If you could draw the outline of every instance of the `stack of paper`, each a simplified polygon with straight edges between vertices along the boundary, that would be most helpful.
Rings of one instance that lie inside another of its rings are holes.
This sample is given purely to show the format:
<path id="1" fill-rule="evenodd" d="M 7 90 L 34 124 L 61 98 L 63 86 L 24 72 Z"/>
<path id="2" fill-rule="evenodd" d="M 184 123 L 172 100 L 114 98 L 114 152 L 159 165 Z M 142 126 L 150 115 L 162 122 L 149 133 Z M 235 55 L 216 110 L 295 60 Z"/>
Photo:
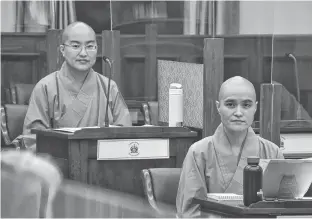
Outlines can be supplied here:
<path id="1" fill-rule="evenodd" d="M 243 200 L 243 196 L 242 195 L 238 195 L 233 193 L 209 193 L 207 194 L 208 198 L 213 199 L 218 201 L 222 201 L 233 200 L 238 201 Z"/>

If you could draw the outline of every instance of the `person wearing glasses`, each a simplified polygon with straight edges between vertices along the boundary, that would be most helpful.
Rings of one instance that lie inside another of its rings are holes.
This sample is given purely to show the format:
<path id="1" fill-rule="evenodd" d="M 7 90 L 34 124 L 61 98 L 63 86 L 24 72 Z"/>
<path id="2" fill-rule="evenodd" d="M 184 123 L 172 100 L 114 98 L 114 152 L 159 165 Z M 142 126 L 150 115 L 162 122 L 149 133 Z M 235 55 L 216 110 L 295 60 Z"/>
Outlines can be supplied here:
<path id="1" fill-rule="evenodd" d="M 94 71 L 92 68 L 96 61 L 97 53 L 97 48 L 96 35 L 93 29 L 88 25 L 82 22 L 74 22 L 65 28 L 62 35 L 62 43 L 60 46 L 60 50 L 65 60 L 61 67 L 58 71 L 52 73 L 40 80 L 36 85 L 33 91 L 30 99 L 29 106 L 24 122 L 23 134 L 22 138 L 25 147 L 35 151 L 35 138 L 31 133 L 31 129 L 35 128 L 39 129 L 43 129 L 67 127 L 79 127 L 104 126 L 107 98 L 108 78 Z M 111 80 L 109 103 L 108 111 L 109 123 L 113 125 L 130 126 L 132 125 L 129 111 L 125 102 L 115 82 Z"/>

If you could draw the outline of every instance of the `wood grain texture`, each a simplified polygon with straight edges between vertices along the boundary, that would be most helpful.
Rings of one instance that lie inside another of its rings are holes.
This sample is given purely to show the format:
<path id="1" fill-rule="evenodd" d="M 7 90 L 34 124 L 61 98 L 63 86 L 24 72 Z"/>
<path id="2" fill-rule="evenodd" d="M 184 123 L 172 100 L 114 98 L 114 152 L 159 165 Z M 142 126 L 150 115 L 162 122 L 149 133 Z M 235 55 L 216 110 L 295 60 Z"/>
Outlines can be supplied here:
<path id="1" fill-rule="evenodd" d="M 105 30 L 103 31 L 102 32 L 102 52 L 101 56 L 105 56 L 109 58 L 111 60 L 112 64 L 112 79 L 115 81 L 119 88 L 121 93 L 123 94 L 123 83 L 121 73 L 121 69 L 120 48 L 120 31 L 115 31 Z M 109 71 L 110 71 L 108 63 L 107 63 L 102 60 L 102 71 L 101 73 L 105 75 L 107 78 L 109 75 Z"/>
<path id="2" fill-rule="evenodd" d="M 61 172 L 64 178 L 68 179 L 69 177 L 69 164 L 68 159 L 53 157 L 49 158 L 55 163 Z"/>
<path id="3" fill-rule="evenodd" d="M 219 201 L 219 202 L 195 198 L 194 203 L 201 205 L 202 211 L 204 213 L 210 214 L 214 214 L 214 217 L 218 217 L 243 218 L 258 218 L 262 217 L 264 218 L 275 217 L 278 215 L 289 217 L 296 215 L 305 216 L 311 215 L 312 211 L 311 207 L 312 201 L 310 200 L 298 200 L 268 201 L 266 200 L 255 203 L 249 207 L 240 207 L 244 203 L 241 201 L 231 202 L 227 202 Z"/>
<path id="4" fill-rule="evenodd" d="M 182 168 L 183 163 L 186 155 L 190 146 L 198 140 L 199 139 L 190 139 L 192 138 L 187 139 L 183 139 L 179 138 L 181 139 L 171 139 L 170 142 L 170 147 L 176 146 L 176 160 L 175 167 L 178 168 Z"/>
<path id="5" fill-rule="evenodd" d="M 144 195 L 141 178 L 140 179 L 141 170 L 148 168 L 156 168 L 175 167 L 176 157 L 171 157 L 168 159 L 156 159 L 136 160 L 102 161 L 94 160 L 96 159 L 89 160 L 89 169 L 90 179 L 89 184 L 99 185 L 104 188 L 127 193 L 132 194 L 143 197 Z M 90 180 L 96 180 L 94 182 Z"/>
<path id="6" fill-rule="evenodd" d="M 145 29 L 146 39 L 146 44 L 148 45 L 146 49 L 145 67 L 144 82 L 144 95 L 147 101 L 153 101 L 157 100 L 157 55 L 156 57 L 157 51 L 156 53 L 157 48 L 156 44 L 157 38 L 157 25 L 155 24 L 149 24 L 151 25 L 146 25 L 146 31 Z"/>
<path id="7" fill-rule="evenodd" d="M 49 62 L 56 62 L 56 55 L 52 60 L 48 57 L 44 57 L 44 53 L 48 53 L 47 47 L 50 46 L 56 53 L 59 45 L 55 37 L 47 44 L 48 34 L 36 33 L 1 33 L 1 53 L 8 54 L 16 53 L 11 56 L 2 56 L 3 60 L 1 66 L 1 80 L 2 88 L 9 88 L 9 84 L 18 82 L 23 83 L 33 83 L 37 78 L 40 79 L 51 72 L 46 65 L 57 65 Z M 258 100 L 260 96 L 260 83 L 270 77 L 271 58 L 272 54 L 272 36 L 263 36 L 255 35 L 239 36 L 224 36 L 224 78 L 234 74 L 248 75 L 248 79 L 255 85 Z M 120 34 L 120 48 L 121 60 L 125 57 L 140 58 L 138 62 L 123 62 L 120 68 L 123 69 L 120 76 L 124 80 L 131 76 L 132 79 L 121 85 L 118 84 L 121 90 L 125 89 L 127 92 L 126 96 L 133 100 L 140 100 L 144 92 L 144 78 L 141 76 L 145 74 L 144 65 L 144 59 L 146 55 L 146 35 L 138 35 Z M 157 41 L 156 58 L 160 58 L 165 57 L 171 60 L 190 62 L 196 57 L 196 63 L 203 63 L 203 55 L 202 50 L 204 46 L 204 36 L 197 35 L 193 36 L 187 35 L 163 35 L 157 34 Z M 292 35 L 290 36 L 274 36 L 274 57 L 281 57 L 290 52 L 296 55 L 298 59 L 298 68 L 300 72 L 300 80 L 304 87 L 308 87 L 310 75 L 312 39 L 311 35 Z M 293 62 L 290 58 L 277 59 L 274 75 L 284 71 L 288 74 L 292 71 Z M 305 95 L 309 98 L 304 98 L 301 103 L 312 116 L 312 108 L 311 99 L 312 89 L 304 90 Z M 97 33 L 98 54 L 100 60 L 103 54 L 107 55 L 102 49 L 102 35 Z M 40 53 L 41 61 L 36 61 L 32 63 L 27 55 Z M 30 76 L 37 72 L 32 68 L 40 62 L 41 62 L 38 72 L 38 76 Z M 260 103 L 254 119 L 259 121 L 260 107 Z M 101 69 L 102 65 L 98 59 L 98 64 L 97 69 Z M 21 55 L 22 58 L 12 58 L 16 55 Z M 136 82 L 133 86 L 132 80 Z"/>
<path id="8" fill-rule="evenodd" d="M 47 58 L 48 62 L 47 63 L 47 71 L 46 75 L 58 70 L 59 70 L 64 61 L 64 59 L 59 49 L 59 47 L 61 44 L 62 43 L 61 38 L 62 30 L 53 30 L 51 29 L 47 31 L 46 41 L 47 47 L 46 45 L 47 51 L 46 49 L 47 54 Z M 44 74 L 41 76 L 45 76 Z"/>
<path id="9" fill-rule="evenodd" d="M 60 138 L 52 136 L 48 136 L 43 134 L 44 135 L 37 135 L 36 139 L 37 143 L 37 152 L 40 153 L 47 153 L 54 157 L 58 158 L 62 158 L 67 159 L 68 157 L 68 148 L 67 148 L 69 143 L 67 139 Z"/>
<path id="10" fill-rule="evenodd" d="M 88 160 L 87 158 L 88 166 L 88 184 L 98 185 L 104 188 L 124 192 L 131 194 L 137 195 L 143 197 L 143 188 L 141 183 L 140 174 L 142 169 L 155 168 L 159 168 L 176 167 L 181 168 L 186 154 L 189 148 L 196 140 L 195 138 L 173 138 L 169 140 L 170 159 L 156 159 L 134 160 L 114 160 L 108 161 L 100 160 L 96 160 L 97 154 L 97 140 L 88 141 Z"/>
<path id="11" fill-rule="evenodd" d="M 280 144 L 280 129 L 281 107 L 281 101 L 282 89 L 282 85 L 268 84 L 261 84 L 260 109 L 260 136 L 274 143 L 279 146 Z"/>
<path id="12" fill-rule="evenodd" d="M 204 88 L 203 95 L 204 99 L 203 118 L 203 138 L 209 136 L 213 135 L 217 127 L 220 123 L 220 118 L 216 106 L 215 101 L 218 100 L 218 94 L 220 87 L 223 82 L 224 74 L 224 39 L 218 38 L 208 38 L 204 40 L 204 74 L 203 78 L 204 84 Z"/>
<path id="13" fill-rule="evenodd" d="M 87 183 L 88 179 L 87 175 L 88 169 L 88 146 L 89 142 L 85 140 L 73 140 L 69 142 L 68 148 L 69 152 L 68 151 L 69 171 L 69 177 L 70 179 L 74 179 L 81 182 Z"/>
<path id="14" fill-rule="evenodd" d="M 64 132 L 51 130 L 32 129 L 32 133 L 37 134 L 59 138 L 70 139 L 111 139 L 134 138 L 179 138 L 196 137 L 198 132 L 196 132 L 184 127 L 166 127 L 158 126 L 150 127 L 138 126 L 136 127 L 127 127 L 91 128 L 82 129 L 73 133 Z"/>
<path id="15" fill-rule="evenodd" d="M 181 168 L 188 149 L 198 138 L 197 133 L 186 128 L 180 127 L 153 127 L 150 129 L 145 127 L 131 128 L 121 128 L 89 129 L 85 132 L 72 134 L 66 133 L 61 133 L 50 130 L 33 130 L 36 132 L 38 141 L 37 144 L 40 153 L 47 153 L 56 158 L 55 161 L 61 169 L 66 178 L 89 184 L 97 185 L 104 188 L 136 195 L 143 197 L 144 194 L 140 174 L 142 169 L 155 168 Z M 97 140 L 116 137 L 116 141 L 122 136 L 130 138 L 144 138 L 146 131 L 150 138 L 169 138 L 169 149 L 170 155 L 169 159 L 152 159 L 130 160 L 97 160 Z M 58 147 L 52 148 L 58 142 L 60 143 Z M 97 132 L 93 136 L 91 132 Z M 79 136 L 75 140 L 75 134 Z M 45 143 L 48 141 L 52 143 Z"/>

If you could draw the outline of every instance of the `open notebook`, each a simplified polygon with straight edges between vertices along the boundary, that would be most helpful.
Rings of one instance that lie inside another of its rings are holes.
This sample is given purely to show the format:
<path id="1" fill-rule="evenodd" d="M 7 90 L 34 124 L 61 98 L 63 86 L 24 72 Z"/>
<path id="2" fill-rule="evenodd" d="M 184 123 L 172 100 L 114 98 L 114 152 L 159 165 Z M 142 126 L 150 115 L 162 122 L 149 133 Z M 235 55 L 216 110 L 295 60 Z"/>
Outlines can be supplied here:
<path id="1" fill-rule="evenodd" d="M 239 195 L 232 193 L 209 193 L 207 194 L 208 198 L 208 199 L 212 199 L 218 201 L 226 201 L 230 200 L 237 201 L 242 201 L 243 199 L 243 195 Z"/>

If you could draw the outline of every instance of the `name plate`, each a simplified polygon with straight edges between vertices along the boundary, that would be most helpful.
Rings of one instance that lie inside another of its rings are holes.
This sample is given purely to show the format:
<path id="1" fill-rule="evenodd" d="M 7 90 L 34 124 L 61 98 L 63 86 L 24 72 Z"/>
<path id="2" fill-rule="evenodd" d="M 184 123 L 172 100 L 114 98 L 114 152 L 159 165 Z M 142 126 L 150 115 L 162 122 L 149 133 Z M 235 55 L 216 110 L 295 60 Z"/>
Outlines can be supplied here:
<path id="1" fill-rule="evenodd" d="M 169 158 L 169 139 L 108 139 L 106 140 L 98 140 L 97 145 L 97 160 L 120 160 L 141 159 L 164 159 Z"/>

